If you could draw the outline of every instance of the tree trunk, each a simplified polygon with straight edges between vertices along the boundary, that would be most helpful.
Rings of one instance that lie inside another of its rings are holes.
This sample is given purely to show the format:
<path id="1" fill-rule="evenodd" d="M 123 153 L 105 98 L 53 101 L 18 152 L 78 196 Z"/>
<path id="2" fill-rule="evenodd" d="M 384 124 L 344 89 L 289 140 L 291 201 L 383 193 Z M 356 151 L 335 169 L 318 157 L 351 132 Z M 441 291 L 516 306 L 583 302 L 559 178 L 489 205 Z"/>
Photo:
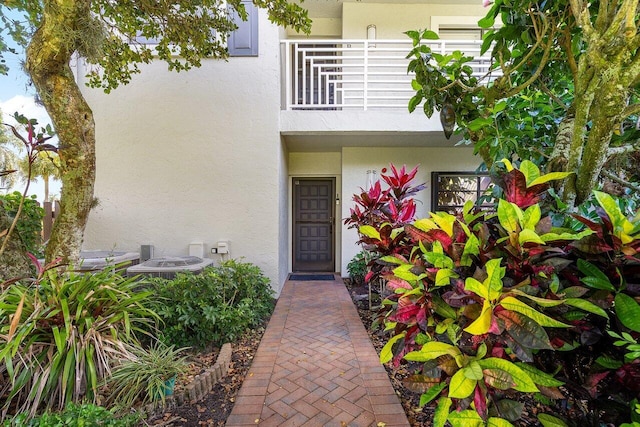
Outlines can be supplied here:
<path id="1" fill-rule="evenodd" d="M 48 174 L 44 174 L 42 177 L 44 185 L 44 202 L 48 202 L 49 200 L 49 176 Z"/>
<path id="2" fill-rule="evenodd" d="M 56 219 L 45 254 L 47 262 L 60 257 L 65 262 L 75 262 L 79 256 L 85 227 L 92 204 L 95 175 L 95 126 L 92 112 L 81 93 L 69 65 L 72 56 L 83 34 L 81 30 L 83 26 L 90 18 L 90 0 L 58 0 L 46 2 L 41 26 L 34 35 L 27 51 L 26 68 L 51 118 L 60 141 L 59 154 L 61 165 L 61 175 L 62 187 L 60 204 L 61 210 Z"/>

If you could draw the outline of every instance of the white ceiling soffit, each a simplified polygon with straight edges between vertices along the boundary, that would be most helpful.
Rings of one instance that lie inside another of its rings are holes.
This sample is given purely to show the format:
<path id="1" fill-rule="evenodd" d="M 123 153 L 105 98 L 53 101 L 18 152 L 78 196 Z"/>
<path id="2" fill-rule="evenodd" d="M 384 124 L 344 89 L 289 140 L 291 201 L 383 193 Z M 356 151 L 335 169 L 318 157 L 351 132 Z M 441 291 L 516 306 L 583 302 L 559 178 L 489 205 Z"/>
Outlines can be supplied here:
<path id="1" fill-rule="evenodd" d="M 453 5 L 478 4 L 481 0 L 303 0 L 293 0 L 309 11 L 310 18 L 341 18 L 342 3 L 375 3 L 398 4 L 442 4 Z"/>

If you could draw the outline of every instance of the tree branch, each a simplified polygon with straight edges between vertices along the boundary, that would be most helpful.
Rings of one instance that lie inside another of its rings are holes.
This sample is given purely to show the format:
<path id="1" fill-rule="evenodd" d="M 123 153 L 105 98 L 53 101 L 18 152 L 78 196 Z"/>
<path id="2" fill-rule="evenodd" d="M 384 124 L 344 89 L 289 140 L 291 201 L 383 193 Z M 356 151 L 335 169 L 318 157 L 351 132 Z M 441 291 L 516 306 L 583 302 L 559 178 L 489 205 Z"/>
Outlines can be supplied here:
<path id="1" fill-rule="evenodd" d="M 630 189 L 635 191 L 640 192 L 640 185 L 638 185 L 622 179 L 618 177 L 618 176 L 611 172 L 605 169 L 601 170 L 601 175 L 602 175 L 609 179 Z"/>
<path id="2" fill-rule="evenodd" d="M 635 115 L 640 114 L 640 103 L 636 104 L 629 105 L 622 111 L 622 117 L 623 119 L 628 117 L 632 115 Z"/>
<path id="3" fill-rule="evenodd" d="M 504 95 L 504 98 L 510 97 L 520 92 L 531 84 L 538 79 L 547 63 L 549 59 L 552 45 L 553 45 L 553 36 L 556 30 L 552 29 L 547 46 L 546 46 L 542 57 L 535 72 L 531 76 L 528 80 L 512 89 Z"/>
<path id="4" fill-rule="evenodd" d="M 563 100 L 553 93 L 544 83 L 540 82 L 540 87 L 544 93 L 545 93 L 558 104 L 563 107 L 565 111 L 569 109 L 569 107 L 565 104 Z"/>
<path id="5" fill-rule="evenodd" d="M 578 71 L 578 66 L 575 58 L 572 52 L 572 43 L 571 32 L 568 26 L 563 29 L 563 36 L 560 41 L 561 45 L 565 52 L 568 64 L 574 81 L 575 81 Z"/>
<path id="6" fill-rule="evenodd" d="M 607 152 L 607 155 L 610 157 L 614 155 L 618 155 L 636 151 L 640 150 L 639 149 L 639 147 L 635 145 L 631 144 L 622 146 L 614 147 L 610 147 Z"/>

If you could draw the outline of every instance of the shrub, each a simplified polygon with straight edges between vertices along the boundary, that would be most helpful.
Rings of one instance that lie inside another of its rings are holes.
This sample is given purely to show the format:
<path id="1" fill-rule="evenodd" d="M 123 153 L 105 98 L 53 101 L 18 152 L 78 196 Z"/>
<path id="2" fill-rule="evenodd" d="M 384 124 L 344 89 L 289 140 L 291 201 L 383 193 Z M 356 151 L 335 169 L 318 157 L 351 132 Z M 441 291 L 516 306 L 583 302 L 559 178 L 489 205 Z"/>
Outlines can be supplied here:
<path id="1" fill-rule="evenodd" d="M 354 284 L 363 284 L 365 276 L 367 272 L 367 266 L 366 253 L 365 251 L 361 251 L 353 257 L 353 259 L 348 263 L 347 268 L 348 273 Z"/>
<path id="2" fill-rule="evenodd" d="M 53 269 L 39 269 L 39 276 L 34 279 L 5 283 L 0 291 L 0 395 L 6 396 L 2 408 L 5 414 L 9 409 L 35 415 L 37 410 L 54 408 L 62 409 L 67 402 L 84 400 L 95 403 L 99 382 L 108 375 L 116 359 L 132 357 L 125 344 L 137 342 L 134 332 L 156 315 L 144 305 L 150 293 L 134 291 L 137 285 L 132 279 L 124 279 L 112 271 L 105 271 L 90 275 L 59 272 Z"/>
<path id="3" fill-rule="evenodd" d="M 179 349 L 156 342 L 148 348 L 133 347 L 131 351 L 134 357 L 119 364 L 106 381 L 109 391 L 109 402 L 120 408 L 128 409 L 136 403 L 145 404 L 160 399 L 164 403 L 169 390 L 167 383 L 175 380 L 176 376 L 186 370 L 188 364 L 185 356 L 180 355 L 185 349 Z"/>
<path id="4" fill-rule="evenodd" d="M 560 395 L 557 388 L 562 382 L 533 366 L 536 355 L 543 351 L 572 350 L 582 344 L 591 345 L 607 334 L 597 331 L 598 325 L 617 324 L 636 332 L 640 330 L 640 307 L 634 300 L 638 290 L 627 286 L 624 272 L 629 262 L 637 262 L 640 249 L 640 221 L 626 219 L 609 196 L 596 192 L 599 221 L 576 217 L 584 226 L 579 229 L 554 228 L 550 217 L 543 213 L 541 202 L 552 180 L 565 178 L 565 173 L 542 174 L 533 163 L 524 160 L 518 170 L 505 160 L 506 171 L 497 178 L 503 192 L 495 213 L 476 211 L 470 202 L 457 216 L 440 211 L 401 227 L 379 222 L 366 223 L 370 213 L 362 212 L 358 217 L 365 219 L 359 224 L 360 242 L 375 248 L 380 255 L 375 272 L 386 280 L 387 286 L 394 294 L 385 301 L 379 319 L 392 334 L 381 353 L 382 362 L 415 363 L 416 373 L 404 381 L 407 387 L 422 394 L 421 404 L 437 401 L 433 426 L 482 424 L 507 425 L 519 418 L 523 405 L 506 397 L 505 390 L 533 393 L 541 392 L 553 399 Z M 631 335 L 614 332 L 617 345 L 633 352 L 636 344 Z M 639 375 L 638 368 L 627 363 L 623 367 L 629 384 Z M 541 422 L 550 422 L 550 415 L 540 414 Z M 618 316 L 613 323 L 608 317 L 613 311 Z M 590 378 L 594 385 L 603 374 Z"/>
<path id="5" fill-rule="evenodd" d="M 200 274 L 178 274 L 174 280 L 151 279 L 151 290 L 156 296 L 153 307 L 163 322 L 159 327 L 162 340 L 169 345 L 203 348 L 210 344 L 220 345 L 235 339 L 249 327 L 257 325 L 270 314 L 273 308 L 272 292 L 268 280 L 257 266 L 230 259 L 217 267 L 208 267 Z"/>
<path id="6" fill-rule="evenodd" d="M 111 412 L 103 407 L 98 406 L 91 404 L 80 404 L 68 403 L 64 410 L 58 413 L 52 412 L 47 413 L 32 419 L 25 413 L 17 415 L 12 420 L 6 420 L 3 424 L 4 427 L 56 427 L 60 426 L 79 427 L 92 426 L 115 427 L 132 427 L 138 425 L 140 416 L 136 414 L 130 414 L 119 418 Z"/>
<path id="7" fill-rule="evenodd" d="M 42 223 L 44 216 L 44 209 L 38 203 L 35 195 L 30 197 L 25 198 L 21 214 L 16 226 L 17 232 L 25 246 L 28 252 L 33 254 L 37 257 L 43 256 L 42 239 Z M 0 195 L 0 209 L 4 209 L 11 218 L 15 217 L 21 200 L 23 196 L 19 191 L 4 195 Z"/>

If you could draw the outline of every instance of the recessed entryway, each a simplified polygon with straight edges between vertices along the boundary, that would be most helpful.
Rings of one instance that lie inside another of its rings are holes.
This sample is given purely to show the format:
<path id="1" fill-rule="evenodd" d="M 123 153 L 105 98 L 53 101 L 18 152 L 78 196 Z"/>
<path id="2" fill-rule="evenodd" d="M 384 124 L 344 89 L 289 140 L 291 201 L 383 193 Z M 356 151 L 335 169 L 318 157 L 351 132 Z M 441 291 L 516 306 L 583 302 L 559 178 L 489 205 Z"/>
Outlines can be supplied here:
<path id="1" fill-rule="evenodd" d="M 335 268 L 335 178 L 297 178 L 293 177 L 293 271 L 333 272 Z"/>

